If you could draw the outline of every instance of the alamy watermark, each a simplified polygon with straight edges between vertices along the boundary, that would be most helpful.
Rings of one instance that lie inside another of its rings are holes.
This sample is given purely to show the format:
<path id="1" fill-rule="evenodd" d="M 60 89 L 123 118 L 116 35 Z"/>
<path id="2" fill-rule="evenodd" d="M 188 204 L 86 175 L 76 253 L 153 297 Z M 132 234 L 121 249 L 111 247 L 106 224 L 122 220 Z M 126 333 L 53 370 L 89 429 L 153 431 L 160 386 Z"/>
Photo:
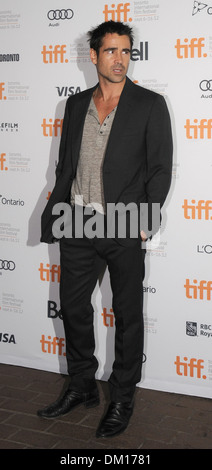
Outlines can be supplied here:
<path id="1" fill-rule="evenodd" d="M 142 230 L 148 239 L 157 232 L 157 238 L 160 227 L 160 203 L 141 203 L 138 205 L 133 202 L 125 204 L 121 202 L 117 203 L 107 203 L 106 213 L 105 215 L 93 209 L 92 205 L 87 205 L 75 204 L 74 208 L 69 203 L 60 202 L 53 206 L 52 214 L 58 216 L 52 226 L 52 233 L 54 238 L 59 240 L 63 237 L 68 238 L 82 238 L 85 236 L 91 239 L 95 237 L 100 238 L 138 238 Z M 77 202 L 80 200 L 78 196 Z"/>

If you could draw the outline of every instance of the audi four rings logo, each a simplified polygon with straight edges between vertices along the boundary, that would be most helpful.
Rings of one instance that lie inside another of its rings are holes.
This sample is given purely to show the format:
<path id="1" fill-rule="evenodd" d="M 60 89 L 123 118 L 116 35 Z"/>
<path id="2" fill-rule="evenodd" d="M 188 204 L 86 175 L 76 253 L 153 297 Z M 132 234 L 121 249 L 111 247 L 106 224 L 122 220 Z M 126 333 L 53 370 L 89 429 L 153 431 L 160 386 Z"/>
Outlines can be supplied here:
<path id="1" fill-rule="evenodd" d="M 47 15 L 48 19 L 52 21 L 53 20 L 60 20 L 70 19 L 72 18 L 74 14 L 73 10 L 69 9 L 65 10 L 66 9 L 63 9 L 59 10 L 50 10 Z"/>
<path id="2" fill-rule="evenodd" d="M 201 84 L 199 85 L 201 90 L 204 91 L 212 91 L 212 79 L 210 80 L 203 80 L 199 83 Z"/>
<path id="3" fill-rule="evenodd" d="M 0 258 L 0 270 L 6 270 L 13 271 L 15 268 L 15 263 L 13 261 L 1 260 Z"/>

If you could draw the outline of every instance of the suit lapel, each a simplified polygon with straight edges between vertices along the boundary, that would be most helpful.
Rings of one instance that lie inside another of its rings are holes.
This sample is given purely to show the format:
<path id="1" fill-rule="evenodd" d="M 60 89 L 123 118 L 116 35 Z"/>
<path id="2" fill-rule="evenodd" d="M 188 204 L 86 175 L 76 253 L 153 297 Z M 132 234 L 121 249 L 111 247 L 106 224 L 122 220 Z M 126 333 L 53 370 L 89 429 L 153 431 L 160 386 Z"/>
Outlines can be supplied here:
<path id="1" fill-rule="evenodd" d="M 104 161 L 106 164 L 112 159 L 114 154 L 120 154 L 115 150 L 119 147 L 119 143 L 122 138 L 127 126 L 129 119 L 129 115 L 132 110 L 132 106 L 130 96 L 132 89 L 133 84 L 127 77 L 126 82 L 119 100 L 118 106 L 116 112 L 109 137 L 105 155 L 105 159 Z"/>

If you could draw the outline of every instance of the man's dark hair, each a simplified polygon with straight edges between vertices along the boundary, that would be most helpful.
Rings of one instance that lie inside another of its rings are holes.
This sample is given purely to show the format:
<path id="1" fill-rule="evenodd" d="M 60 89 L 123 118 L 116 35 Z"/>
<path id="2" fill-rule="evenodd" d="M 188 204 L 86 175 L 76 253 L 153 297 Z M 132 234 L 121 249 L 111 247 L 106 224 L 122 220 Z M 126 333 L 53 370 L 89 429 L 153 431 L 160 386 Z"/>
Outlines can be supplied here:
<path id="1" fill-rule="evenodd" d="M 103 39 L 106 34 L 111 33 L 111 34 L 115 33 L 121 36 L 124 35 L 128 36 L 130 41 L 131 47 L 132 49 L 134 37 L 133 36 L 132 28 L 128 26 L 128 25 L 121 22 L 115 22 L 111 20 L 103 23 L 89 31 L 88 34 L 89 39 L 88 40 L 90 44 L 90 48 L 94 49 L 98 56 L 99 49 L 102 45 Z"/>

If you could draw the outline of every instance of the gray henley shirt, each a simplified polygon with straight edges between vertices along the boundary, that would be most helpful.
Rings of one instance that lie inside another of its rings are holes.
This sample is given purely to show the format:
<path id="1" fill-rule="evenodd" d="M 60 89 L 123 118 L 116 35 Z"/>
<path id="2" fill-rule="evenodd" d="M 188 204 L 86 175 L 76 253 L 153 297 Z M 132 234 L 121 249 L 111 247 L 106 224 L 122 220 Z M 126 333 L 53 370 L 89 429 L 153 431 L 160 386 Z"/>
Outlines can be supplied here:
<path id="1" fill-rule="evenodd" d="M 85 206 L 88 205 L 99 212 L 105 214 L 105 206 L 103 186 L 102 175 L 102 169 L 106 147 L 111 129 L 116 110 L 115 107 L 106 118 L 101 125 L 99 121 L 98 112 L 92 97 L 86 116 L 83 131 L 79 160 L 76 175 L 72 185 L 71 194 L 71 205 L 77 204 Z"/>

